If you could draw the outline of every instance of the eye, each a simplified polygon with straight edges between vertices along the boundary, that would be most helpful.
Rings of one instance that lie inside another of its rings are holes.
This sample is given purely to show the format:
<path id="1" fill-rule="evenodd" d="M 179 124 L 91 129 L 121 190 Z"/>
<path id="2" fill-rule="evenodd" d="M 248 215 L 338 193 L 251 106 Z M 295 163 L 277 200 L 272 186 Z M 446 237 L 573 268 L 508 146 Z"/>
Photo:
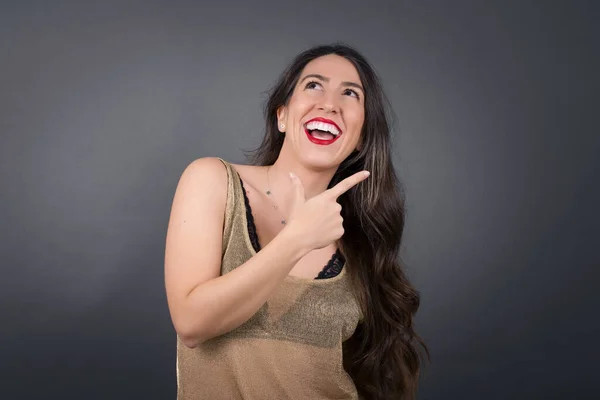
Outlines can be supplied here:
<path id="1" fill-rule="evenodd" d="M 345 89 L 344 92 L 344 94 L 350 94 L 348 95 L 358 98 L 356 99 L 360 99 L 360 96 L 358 92 L 354 90 L 350 89 Z"/>
<path id="2" fill-rule="evenodd" d="M 321 85 L 319 82 L 315 81 L 310 81 L 305 85 L 305 89 L 316 89 L 322 86 Z"/>

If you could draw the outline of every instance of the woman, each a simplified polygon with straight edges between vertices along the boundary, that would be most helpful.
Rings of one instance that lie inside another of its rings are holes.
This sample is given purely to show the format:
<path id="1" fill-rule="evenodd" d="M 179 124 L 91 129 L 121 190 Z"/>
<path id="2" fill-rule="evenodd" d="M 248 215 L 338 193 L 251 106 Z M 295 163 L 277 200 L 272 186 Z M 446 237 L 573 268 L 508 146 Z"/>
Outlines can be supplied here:
<path id="1" fill-rule="evenodd" d="M 386 116 L 383 92 L 374 71 L 359 53 L 343 44 L 311 48 L 297 56 L 274 87 L 266 107 L 266 134 L 250 165 L 233 165 L 219 158 L 204 158 L 193 161 L 182 174 L 173 202 L 166 243 L 165 274 L 168 304 L 178 337 L 177 370 L 179 399 L 410 399 L 415 397 L 421 361 L 418 347 L 428 350 L 413 329 L 413 317 L 419 306 L 419 296 L 407 280 L 397 259 L 404 225 L 404 203 L 390 157 L 390 132 Z"/>

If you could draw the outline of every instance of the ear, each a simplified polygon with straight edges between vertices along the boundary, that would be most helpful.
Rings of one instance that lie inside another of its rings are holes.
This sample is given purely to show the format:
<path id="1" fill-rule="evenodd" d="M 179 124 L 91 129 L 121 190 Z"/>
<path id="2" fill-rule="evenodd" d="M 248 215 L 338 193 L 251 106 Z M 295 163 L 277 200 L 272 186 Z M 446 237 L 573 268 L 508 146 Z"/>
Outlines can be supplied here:
<path id="1" fill-rule="evenodd" d="M 280 106 L 277 110 L 277 122 L 278 130 L 283 133 L 285 130 L 287 123 L 287 108 L 284 106 Z M 284 127 L 282 129 L 282 125 L 283 123 Z"/>

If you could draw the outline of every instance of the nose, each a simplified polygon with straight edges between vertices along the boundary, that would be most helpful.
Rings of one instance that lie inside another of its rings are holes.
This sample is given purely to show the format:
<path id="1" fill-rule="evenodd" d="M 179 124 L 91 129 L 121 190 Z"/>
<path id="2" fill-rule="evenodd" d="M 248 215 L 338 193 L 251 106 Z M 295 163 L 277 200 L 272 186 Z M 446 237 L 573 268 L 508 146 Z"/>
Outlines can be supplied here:
<path id="1" fill-rule="evenodd" d="M 339 112 L 339 106 L 337 101 L 334 95 L 330 94 L 327 94 L 322 97 L 320 102 L 317 104 L 319 110 L 328 113 L 334 113 L 334 114 Z"/>

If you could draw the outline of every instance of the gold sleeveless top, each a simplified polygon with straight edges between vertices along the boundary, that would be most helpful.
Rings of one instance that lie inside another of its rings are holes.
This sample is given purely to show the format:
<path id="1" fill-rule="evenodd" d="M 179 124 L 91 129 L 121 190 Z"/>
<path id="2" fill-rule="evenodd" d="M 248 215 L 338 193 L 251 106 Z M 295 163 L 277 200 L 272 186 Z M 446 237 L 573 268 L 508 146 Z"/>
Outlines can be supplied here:
<path id="1" fill-rule="evenodd" d="M 358 399 L 356 389 L 350 377 L 344 370 L 342 360 L 342 342 L 351 337 L 361 318 L 361 311 L 352 293 L 345 267 L 334 278 L 322 279 L 307 279 L 288 275 L 257 313 L 239 327 L 223 335 L 207 341 L 193 349 L 188 348 L 177 338 L 177 374 L 178 400 L 202 399 L 213 400 L 243 400 L 296 399 L 301 400 Z M 228 189 L 223 239 L 221 274 L 225 274 L 239 266 L 256 254 L 251 242 L 248 227 L 247 210 L 242 184 L 238 173 L 228 162 L 221 160 L 228 170 Z"/>

